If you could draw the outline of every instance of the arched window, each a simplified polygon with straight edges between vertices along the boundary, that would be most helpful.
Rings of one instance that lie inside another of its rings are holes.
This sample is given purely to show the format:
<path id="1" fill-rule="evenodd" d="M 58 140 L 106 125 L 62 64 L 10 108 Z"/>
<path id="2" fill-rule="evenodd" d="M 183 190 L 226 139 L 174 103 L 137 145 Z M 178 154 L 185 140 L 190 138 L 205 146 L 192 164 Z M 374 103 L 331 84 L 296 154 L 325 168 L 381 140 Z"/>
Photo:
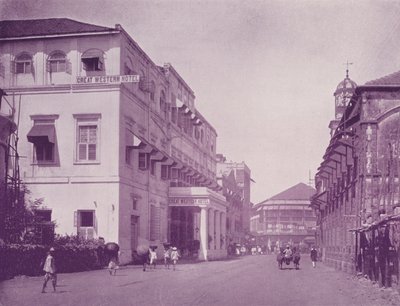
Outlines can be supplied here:
<path id="1" fill-rule="evenodd" d="M 204 133 L 203 128 L 200 132 L 200 138 L 202 144 L 204 141 Z"/>
<path id="2" fill-rule="evenodd" d="M 54 73 L 57 72 L 66 72 L 67 70 L 67 62 L 65 53 L 61 51 L 55 51 L 49 56 L 47 64 L 47 68 L 48 72 Z"/>
<path id="3" fill-rule="evenodd" d="M 98 49 L 89 49 L 83 53 L 81 58 L 83 71 L 84 70 L 89 71 L 104 71 L 104 56 L 102 51 Z"/>
<path id="4" fill-rule="evenodd" d="M 32 65 L 32 57 L 30 54 L 26 53 L 22 53 L 16 57 L 15 62 L 15 73 L 20 74 L 26 74 L 31 73 L 33 72 Z"/>

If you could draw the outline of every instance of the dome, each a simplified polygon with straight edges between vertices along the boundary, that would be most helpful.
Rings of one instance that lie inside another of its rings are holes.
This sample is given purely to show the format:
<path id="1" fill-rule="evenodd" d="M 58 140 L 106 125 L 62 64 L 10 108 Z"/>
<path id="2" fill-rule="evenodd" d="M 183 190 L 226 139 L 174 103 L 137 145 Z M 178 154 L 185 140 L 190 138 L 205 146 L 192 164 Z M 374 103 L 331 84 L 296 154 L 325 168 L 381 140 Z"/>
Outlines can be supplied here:
<path id="1" fill-rule="evenodd" d="M 346 77 L 346 78 L 338 84 L 338 85 L 334 94 L 335 95 L 336 95 L 343 92 L 354 92 L 354 91 L 357 86 L 357 84 L 347 76 Z"/>

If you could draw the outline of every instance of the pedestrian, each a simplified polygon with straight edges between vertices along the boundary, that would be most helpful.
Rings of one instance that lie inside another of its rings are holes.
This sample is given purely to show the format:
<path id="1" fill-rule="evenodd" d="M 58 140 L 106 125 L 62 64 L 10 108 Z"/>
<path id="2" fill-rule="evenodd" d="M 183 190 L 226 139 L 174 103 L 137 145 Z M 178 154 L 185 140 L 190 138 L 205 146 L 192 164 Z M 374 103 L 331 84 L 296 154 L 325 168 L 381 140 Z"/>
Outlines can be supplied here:
<path id="1" fill-rule="evenodd" d="M 165 246 L 164 251 L 164 264 L 165 268 L 169 269 L 170 265 L 171 255 L 171 246 Z"/>
<path id="2" fill-rule="evenodd" d="M 150 268 L 152 265 L 154 270 L 156 268 L 157 254 L 154 247 L 150 247 L 149 250 L 149 258 Z"/>
<path id="3" fill-rule="evenodd" d="M 116 271 L 118 268 L 117 262 L 118 262 L 117 258 L 114 254 L 114 256 L 111 256 L 108 267 L 110 275 L 116 275 Z"/>
<path id="4" fill-rule="evenodd" d="M 170 256 L 172 261 L 173 267 L 174 272 L 175 270 L 175 268 L 178 260 L 180 256 L 176 247 L 172 247 L 171 255 Z"/>
<path id="5" fill-rule="evenodd" d="M 314 268 L 316 267 L 317 257 L 318 257 L 318 253 L 314 246 L 312 246 L 310 254 L 311 259 L 313 267 Z"/>
<path id="6" fill-rule="evenodd" d="M 52 281 L 53 291 L 56 292 L 56 285 L 57 281 L 56 268 L 54 254 L 55 251 L 54 248 L 50 248 L 50 249 L 44 262 L 43 270 L 45 273 L 44 280 L 42 288 L 42 293 L 45 293 L 45 289 L 47 285 L 47 283 L 50 279 Z"/>

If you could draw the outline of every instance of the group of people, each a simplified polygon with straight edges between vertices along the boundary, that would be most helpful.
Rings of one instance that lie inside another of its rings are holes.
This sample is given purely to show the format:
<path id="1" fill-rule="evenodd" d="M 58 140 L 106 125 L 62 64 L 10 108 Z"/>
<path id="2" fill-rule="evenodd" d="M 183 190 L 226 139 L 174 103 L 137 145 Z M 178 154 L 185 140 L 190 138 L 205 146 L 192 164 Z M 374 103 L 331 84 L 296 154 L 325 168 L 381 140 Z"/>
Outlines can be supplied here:
<path id="1" fill-rule="evenodd" d="M 55 259 L 55 248 L 50 248 L 45 259 L 42 261 L 41 266 L 43 266 L 43 271 L 45 272 L 43 285 L 42 286 L 42 293 L 46 292 L 47 283 L 51 281 L 54 293 L 56 292 L 57 280 L 56 266 Z M 164 246 L 164 265 L 166 269 L 170 269 L 171 263 L 174 271 L 175 271 L 177 263 L 180 257 L 181 257 L 176 247 L 168 246 Z M 119 269 L 119 264 L 118 255 L 119 247 L 109 252 L 109 257 L 108 270 L 110 275 L 116 275 L 117 270 Z M 146 269 L 146 264 L 148 264 L 155 269 L 157 264 L 157 254 L 154 247 L 150 247 L 146 253 L 142 256 L 143 260 L 143 271 L 147 270 Z"/>
<path id="2" fill-rule="evenodd" d="M 293 250 L 288 244 L 285 249 L 281 249 L 278 254 L 277 260 L 280 261 L 285 258 L 288 259 L 294 259 L 298 258 L 298 261 L 300 261 L 300 252 L 298 248 L 294 247 Z M 310 252 L 310 256 L 313 268 L 316 268 L 316 263 L 318 259 L 318 252 L 314 246 L 312 246 Z"/>
<path id="3" fill-rule="evenodd" d="M 172 262 L 173 268 L 174 272 L 177 262 L 180 257 L 180 255 L 176 247 L 172 247 L 170 246 L 164 248 L 164 264 L 165 268 L 169 269 Z"/>

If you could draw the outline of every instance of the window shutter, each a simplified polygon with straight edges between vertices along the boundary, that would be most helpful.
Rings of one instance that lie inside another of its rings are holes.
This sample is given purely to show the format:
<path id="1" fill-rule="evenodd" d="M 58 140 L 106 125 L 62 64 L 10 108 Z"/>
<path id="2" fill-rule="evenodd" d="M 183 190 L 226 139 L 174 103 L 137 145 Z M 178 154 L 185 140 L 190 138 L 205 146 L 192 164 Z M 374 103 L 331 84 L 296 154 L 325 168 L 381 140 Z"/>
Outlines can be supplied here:
<path id="1" fill-rule="evenodd" d="M 97 70 L 102 71 L 103 71 L 104 66 L 104 62 L 103 64 L 104 59 L 102 58 L 98 58 L 97 65 Z"/>
<path id="2" fill-rule="evenodd" d="M 74 211 L 74 227 L 78 227 L 78 212 L 76 211 Z"/>
<path id="3" fill-rule="evenodd" d="M 85 160 L 87 157 L 87 145 L 85 144 L 79 144 L 78 149 L 78 160 Z"/>
<path id="4" fill-rule="evenodd" d="M 51 63 L 48 59 L 46 62 L 46 72 L 49 72 L 50 74 L 51 70 Z"/>
<path id="5" fill-rule="evenodd" d="M 87 228 L 86 231 L 86 237 L 84 238 L 89 239 L 93 239 L 94 237 L 94 228 Z"/>
<path id="6" fill-rule="evenodd" d="M 72 64 L 67 58 L 66 60 L 66 73 L 71 74 L 72 74 Z"/>
<path id="7" fill-rule="evenodd" d="M 94 227 L 94 231 L 97 232 L 98 227 L 97 218 L 95 214 L 95 212 L 93 212 L 93 220 L 94 218 L 93 223 Z"/>

